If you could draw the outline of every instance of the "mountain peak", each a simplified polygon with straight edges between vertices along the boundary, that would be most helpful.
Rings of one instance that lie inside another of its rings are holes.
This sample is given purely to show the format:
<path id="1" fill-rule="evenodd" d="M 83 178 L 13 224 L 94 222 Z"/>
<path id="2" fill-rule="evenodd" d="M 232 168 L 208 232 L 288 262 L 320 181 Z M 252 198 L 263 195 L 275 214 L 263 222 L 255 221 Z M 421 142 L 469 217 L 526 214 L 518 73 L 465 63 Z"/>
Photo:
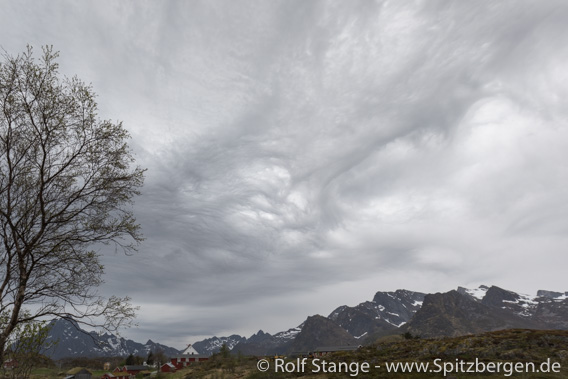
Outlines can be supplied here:
<path id="1" fill-rule="evenodd" d="M 307 318 L 301 331 L 297 335 L 290 347 L 290 351 L 311 351 L 320 346 L 349 345 L 357 345 L 358 341 L 344 329 L 328 318 L 320 315 L 314 315 Z"/>
<path id="2" fill-rule="evenodd" d="M 473 289 L 468 289 L 463 287 L 459 287 L 457 288 L 457 292 L 464 295 L 468 295 L 472 297 L 476 300 L 480 301 L 484 298 L 486 294 L 489 289 L 489 287 L 485 285 L 481 285 L 477 288 Z"/>
<path id="3" fill-rule="evenodd" d="M 426 295 L 422 307 L 405 327 L 408 332 L 426 337 L 455 336 L 511 328 L 535 328 L 539 325 L 533 320 L 523 318 L 509 309 L 505 309 L 490 304 L 497 304 L 498 295 L 504 296 L 508 298 L 515 298 L 514 294 L 496 287 L 491 287 L 481 302 L 477 301 L 472 297 L 455 290 L 444 293 L 439 293 Z"/>

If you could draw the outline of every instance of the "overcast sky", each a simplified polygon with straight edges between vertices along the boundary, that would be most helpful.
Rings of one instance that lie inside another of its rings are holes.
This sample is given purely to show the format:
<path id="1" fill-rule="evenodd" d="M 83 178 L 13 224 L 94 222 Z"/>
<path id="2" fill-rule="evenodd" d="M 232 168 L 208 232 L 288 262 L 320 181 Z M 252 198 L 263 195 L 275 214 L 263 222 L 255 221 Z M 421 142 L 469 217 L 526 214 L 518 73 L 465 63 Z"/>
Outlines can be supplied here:
<path id="1" fill-rule="evenodd" d="M 273 333 L 299 325 L 309 314 L 328 314 L 337 306 L 371 300 L 376 291 L 402 288 L 424 292 L 443 292 L 462 286 L 473 288 L 483 283 L 534 295 L 538 289 L 566 291 L 568 219 L 568 3 L 563 1 L 309 1 L 16 1 L 0 0 L 0 45 L 10 54 L 19 54 L 29 43 L 38 51 L 47 43 L 60 51 L 61 73 L 78 76 L 95 87 L 101 118 L 124 121 L 139 165 L 148 169 L 143 194 L 137 199 L 135 211 L 146 238 L 137 254 L 129 257 L 103 250 L 106 273 L 102 293 L 131 297 L 140 308 L 137 327 L 122 334 L 143 343 L 149 338 L 178 348 L 202 338 L 237 333 L 248 337 L 259 329 Z"/>

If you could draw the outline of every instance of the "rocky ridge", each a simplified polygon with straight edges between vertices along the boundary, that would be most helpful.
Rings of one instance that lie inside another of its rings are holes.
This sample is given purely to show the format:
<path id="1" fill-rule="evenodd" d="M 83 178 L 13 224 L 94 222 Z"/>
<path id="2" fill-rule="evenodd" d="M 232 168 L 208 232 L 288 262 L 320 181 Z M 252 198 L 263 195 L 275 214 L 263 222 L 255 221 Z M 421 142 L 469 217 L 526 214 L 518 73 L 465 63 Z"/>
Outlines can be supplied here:
<path id="1" fill-rule="evenodd" d="M 377 292 L 371 301 L 367 301 L 352 307 L 345 305 L 339 307 L 332 311 L 327 318 L 318 315 L 310 317 L 299 327 L 272 335 L 260 331 L 248 339 L 243 338 L 231 349 L 235 352 L 239 351 L 244 354 L 262 355 L 267 354 L 284 354 L 289 352 L 315 348 L 324 345 L 365 344 L 373 342 L 383 336 L 406 333 L 428 337 L 457 336 L 514 328 L 535 329 L 568 329 L 568 293 L 543 290 L 537 291 L 537 296 L 533 297 L 493 286 L 481 286 L 479 288 L 469 289 L 463 287 L 444 293 L 428 294 L 405 290 L 399 290 L 391 292 Z M 275 338 L 283 334 L 290 336 L 286 340 Z M 204 350 L 202 354 L 214 353 L 216 350 Z M 332 321 L 332 327 L 321 319 Z M 346 333 L 351 337 L 346 339 Z M 304 331 L 308 324 L 309 329 Z"/>
<path id="2" fill-rule="evenodd" d="M 271 335 L 260 330 L 248 338 L 236 334 L 226 337 L 214 337 L 193 343 L 192 347 L 199 353 L 208 355 L 218 352 L 224 343 L 235 353 L 239 352 L 246 355 L 261 355 L 286 354 L 293 351 L 312 350 L 320 346 L 341 345 L 363 345 L 371 343 L 384 336 L 408 333 L 425 337 L 457 336 L 511 328 L 568 330 L 568 292 L 539 290 L 534 297 L 517 293 L 494 286 L 481 286 L 475 289 L 459 288 L 445 293 L 428 294 L 405 290 L 389 292 L 377 292 L 372 300 L 353 306 L 344 305 L 337 308 L 326 317 L 318 315 L 309 317 L 299 326 Z M 66 357 L 90 357 L 140 355 L 145 357 L 151 351 L 162 351 L 168 356 L 180 354 L 180 350 L 156 343 L 150 340 L 143 344 L 107 333 L 103 335 L 82 330 L 77 324 L 66 320 L 53 321 L 48 341 L 59 341 L 56 346 L 42 352 L 54 359 Z"/>

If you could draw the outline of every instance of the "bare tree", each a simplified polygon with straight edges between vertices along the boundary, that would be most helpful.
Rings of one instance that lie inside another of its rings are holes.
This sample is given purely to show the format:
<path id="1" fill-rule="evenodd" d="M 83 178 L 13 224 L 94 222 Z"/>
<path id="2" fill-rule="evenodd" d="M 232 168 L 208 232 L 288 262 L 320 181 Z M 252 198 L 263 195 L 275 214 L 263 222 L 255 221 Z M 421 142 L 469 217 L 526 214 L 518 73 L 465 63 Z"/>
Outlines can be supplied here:
<path id="1" fill-rule="evenodd" d="M 4 53 L 0 68 L 0 316 L 0 365 L 10 335 L 18 325 L 46 316 L 74 319 L 85 324 L 113 330 L 131 324 L 136 309 L 129 304 L 129 298 L 103 298 L 96 289 L 102 283 L 103 267 L 93 246 L 111 243 L 129 253 L 134 251 L 143 238 L 132 212 L 132 200 L 142 186 L 144 170 L 137 166 L 127 142 L 129 135 L 120 122 L 115 123 L 99 119 L 93 89 L 77 78 L 60 77 L 56 60 L 59 54 L 50 47 L 43 48 L 42 58 L 34 59 L 32 50 L 29 46 L 27 51 L 15 57 Z"/>

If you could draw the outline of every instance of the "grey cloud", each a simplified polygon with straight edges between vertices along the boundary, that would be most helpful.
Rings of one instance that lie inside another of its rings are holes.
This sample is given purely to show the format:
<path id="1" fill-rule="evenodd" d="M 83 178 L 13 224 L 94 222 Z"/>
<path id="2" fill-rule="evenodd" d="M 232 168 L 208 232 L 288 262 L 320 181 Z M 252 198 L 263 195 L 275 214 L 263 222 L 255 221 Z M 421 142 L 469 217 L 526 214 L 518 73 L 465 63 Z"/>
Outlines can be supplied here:
<path id="1" fill-rule="evenodd" d="M 11 6 L 0 17 L 0 28 L 9 36 L 4 48 L 20 52 L 27 41 L 37 45 L 52 43 L 61 51 L 62 70 L 94 83 L 104 117 L 121 119 L 132 133 L 139 164 L 148 168 L 146 184 L 135 208 L 147 239 L 133 258 L 103 250 L 107 274 L 104 293 L 129 294 L 141 305 L 140 330 L 128 332 L 174 342 L 227 331 L 246 333 L 262 328 L 276 333 L 311 313 L 324 313 L 359 294 L 404 287 L 424 291 L 442 291 L 461 285 L 495 284 L 527 292 L 541 286 L 562 291 L 560 276 L 534 273 L 533 266 L 558 271 L 567 258 L 559 257 L 566 229 L 566 166 L 566 113 L 563 101 L 567 92 L 564 63 L 568 53 L 564 21 L 568 7 L 562 2 L 388 2 L 279 1 L 147 2 L 53 2 L 48 6 L 34 1 Z M 160 329 L 161 306 L 169 310 L 166 321 L 172 328 Z M 535 278 L 530 283 L 518 277 L 529 274 Z M 26 16 L 20 26 L 13 21 Z"/>

